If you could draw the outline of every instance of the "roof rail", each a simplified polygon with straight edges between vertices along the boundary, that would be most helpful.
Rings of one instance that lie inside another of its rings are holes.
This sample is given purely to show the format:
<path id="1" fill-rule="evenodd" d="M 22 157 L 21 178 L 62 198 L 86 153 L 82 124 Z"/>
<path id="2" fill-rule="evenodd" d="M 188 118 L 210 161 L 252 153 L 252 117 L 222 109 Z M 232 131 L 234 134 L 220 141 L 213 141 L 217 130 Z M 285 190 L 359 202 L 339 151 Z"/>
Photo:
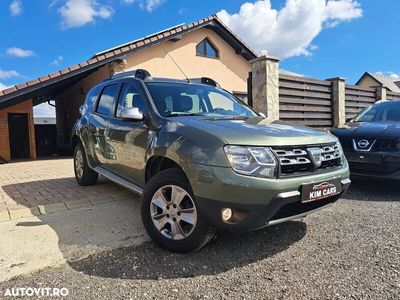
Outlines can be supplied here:
<path id="1" fill-rule="evenodd" d="M 189 78 L 190 82 L 196 83 L 200 83 L 209 85 L 217 87 L 220 87 L 220 85 L 214 80 L 210 78 L 206 77 L 203 77 L 199 78 L 192 78 L 190 80 Z"/>
<path id="2" fill-rule="evenodd" d="M 123 72 L 111 75 L 110 77 L 105 80 L 110 80 L 128 77 L 132 77 L 137 78 L 143 80 L 147 77 L 151 77 L 151 75 L 147 70 L 143 69 L 138 69 L 136 70 Z"/>

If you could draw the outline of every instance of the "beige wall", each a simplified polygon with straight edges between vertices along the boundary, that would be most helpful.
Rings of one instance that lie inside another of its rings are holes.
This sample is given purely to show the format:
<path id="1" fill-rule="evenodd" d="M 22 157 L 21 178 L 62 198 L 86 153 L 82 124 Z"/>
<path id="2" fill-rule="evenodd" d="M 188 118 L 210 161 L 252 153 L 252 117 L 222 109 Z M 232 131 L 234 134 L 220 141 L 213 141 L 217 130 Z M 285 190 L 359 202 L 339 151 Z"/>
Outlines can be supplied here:
<path id="1" fill-rule="evenodd" d="M 166 51 L 171 55 L 187 76 L 192 78 L 201 77 L 209 77 L 215 80 L 224 88 L 231 91 L 247 92 L 247 81 L 248 73 L 251 68 L 250 63 L 240 55 L 236 54 L 234 49 L 221 38 L 213 31 L 205 28 L 201 28 L 189 33 L 183 35 L 182 39 L 176 42 L 168 41 L 162 43 L 139 51 L 126 58 L 127 64 L 124 70 L 132 70 L 140 68 L 146 69 L 155 77 L 165 77 L 179 79 L 185 78 L 180 71 L 169 57 L 167 56 Z M 64 144 L 69 144 L 69 136 L 73 125 L 78 117 L 79 106 L 83 103 L 85 97 L 90 88 L 102 81 L 111 73 L 109 66 L 105 66 L 62 92 L 56 98 L 57 126 L 59 143 Z M 207 36 L 219 50 L 219 58 L 209 58 L 196 55 L 195 51 L 196 45 L 202 41 Z"/>
<path id="2" fill-rule="evenodd" d="M 33 116 L 32 100 L 30 99 L 23 102 L 0 110 L 0 155 L 7 161 L 11 159 L 9 138 L 8 113 L 28 113 L 29 138 L 30 148 L 30 152 L 31 158 L 36 158 L 36 151 L 35 136 Z"/>
<path id="3" fill-rule="evenodd" d="M 358 86 L 365 87 L 374 87 L 381 86 L 381 84 L 371 77 L 372 76 L 366 75 L 358 84 Z"/>
<path id="4" fill-rule="evenodd" d="M 248 73 L 251 69 L 250 64 L 247 60 L 240 55 L 236 54 L 234 49 L 210 29 L 202 28 L 185 35 L 180 41 L 174 42 L 168 41 L 132 55 L 127 58 L 127 70 L 133 70 L 139 68 L 147 69 L 154 77 L 164 77 L 180 79 L 184 78 L 182 74 L 170 58 L 165 53 L 168 52 L 188 77 L 194 78 L 199 77 L 209 77 L 217 81 L 221 86 L 230 91 L 247 91 L 247 81 Z M 196 45 L 202 41 L 207 36 L 219 50 L 220 58 L 216 59 L 199 56 L 196 56 L 195 51 Z"/>

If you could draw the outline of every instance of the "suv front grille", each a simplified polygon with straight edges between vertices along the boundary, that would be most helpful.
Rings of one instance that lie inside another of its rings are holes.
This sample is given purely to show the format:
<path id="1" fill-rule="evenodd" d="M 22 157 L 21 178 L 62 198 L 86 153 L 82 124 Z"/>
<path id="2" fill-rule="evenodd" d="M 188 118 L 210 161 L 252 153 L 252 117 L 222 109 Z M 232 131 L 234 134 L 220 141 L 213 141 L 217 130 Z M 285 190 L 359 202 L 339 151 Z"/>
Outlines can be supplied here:
<path id="1" fill-rule="evenodd" d="M 379 139 L 376 144 L 375 147 L 375 149 L 379 151 L 384 150 L 393 150 L 397 149 L 397 140 L 395 139 Z"/>
<path id="2" fill-rule="evenodd" d="M 340 141 L 345 152 L 362 151 L 371 152 L 378 151 L 389 151 L 398 150 L 397 145 L 398 141 L 397 139 L 389 138 L 340 138 Z M 360 140 L 364 140 L 368 142 L 371 146 L 372 147 L 366 149 L 369 151 L 358 147 L 357 144 Z"/>
<path id="3" fill-rule="evenodd" d="M 341 156 L 337 143 L 328 144 L 311 146 L 285 147 L 281 147 L 277 148 L 273 147 L 271 149 L 278 159 L 279 165 L 279 177 L 287 177 L 303 175 L 306 173 L 322 172 L 329 171 L 342 165 Z"/>

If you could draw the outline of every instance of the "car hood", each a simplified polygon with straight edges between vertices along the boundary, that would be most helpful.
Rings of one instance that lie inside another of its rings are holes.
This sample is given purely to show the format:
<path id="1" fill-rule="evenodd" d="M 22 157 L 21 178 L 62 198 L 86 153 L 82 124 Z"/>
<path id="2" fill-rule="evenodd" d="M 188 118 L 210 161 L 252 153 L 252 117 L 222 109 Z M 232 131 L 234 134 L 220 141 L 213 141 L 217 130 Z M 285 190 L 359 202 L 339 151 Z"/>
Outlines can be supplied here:
<path id="1" fill-rule="evenodd" d="M 261 118 L 255 117 L 239 117 L 221 118 L 199 117 L 179 117 L 174 119 L 179 123 L 181 128 L 186 128 L 185 133 L 190 132 L 190 128 L 203 131 L 216 136 L 223 140 L 226 144 L 247 145 L 263 146 L 284 145 L 300 145 L 315 144 L 333 142 L 337 140 L 337 138 L 326 132 L 314 130 L 310 128 L 301 126 L 295 126 L 278 122 L 271 122 Z"/>
<path id="2" fill-rule="evenodd" d="M 335 128 L 332 132 L 336 135 L 340 137 L 361 137 L 365 138 L 372 137 L 395 138 L 400 137 L 400 122 L 362 122 L 358 123 L 354 122 L 355 123 L 349 123 L 344 126 L 340 128 Z"/>

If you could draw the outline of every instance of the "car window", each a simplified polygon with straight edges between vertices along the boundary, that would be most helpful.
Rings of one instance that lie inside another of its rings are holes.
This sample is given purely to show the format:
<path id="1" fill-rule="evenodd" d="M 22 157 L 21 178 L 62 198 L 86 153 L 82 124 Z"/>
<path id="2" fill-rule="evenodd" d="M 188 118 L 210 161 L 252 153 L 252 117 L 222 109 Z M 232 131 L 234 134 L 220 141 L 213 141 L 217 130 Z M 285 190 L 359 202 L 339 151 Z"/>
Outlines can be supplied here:
<path id="1" fill-rule="evenodd" d="M 376 105 L 371 106 L 366 109 L 357 116 L 354 120 L 354 122 L 391 122 L 396 121 L 394 122 L 400 121 L 400 102 L 393 102 L 391 103 L 387 103 Z"/>
<path id="2" fill-rule="evenodd" d="M 139 90 L 136 85 L 124 83 L 121 90 L 119 98 L 118 103 L 116 114 L 117 117 L 120 117 L 121 112 L 123 108 L 137 107 L 142 114 L 144 110 L 144 105 L 143 98 L 140 93 Z"/>
<path id="3" fill-rule="evenodd" d="M 103 90 L 99 100 L 98 106 L 96 111 L 101 114 L 106 115 L 110 115 L 110 113 L 114 98 L 116 94 L 118 89 L 118 85 L 114 84 L 115 85 L 110 85 L 105 87 Z"/>
<path id="4" fill-rule="evenodd" d="M 155 105 L 162 116 L 177 116 L 181 115 L 196 114 L 216 117 L 221 116 L 256 116 L 256 114 L 247 106 L 227 92 L 219 88 L 207 85 L 182 83 L 162 83 L 151 82 L 146 83 Z"/>

